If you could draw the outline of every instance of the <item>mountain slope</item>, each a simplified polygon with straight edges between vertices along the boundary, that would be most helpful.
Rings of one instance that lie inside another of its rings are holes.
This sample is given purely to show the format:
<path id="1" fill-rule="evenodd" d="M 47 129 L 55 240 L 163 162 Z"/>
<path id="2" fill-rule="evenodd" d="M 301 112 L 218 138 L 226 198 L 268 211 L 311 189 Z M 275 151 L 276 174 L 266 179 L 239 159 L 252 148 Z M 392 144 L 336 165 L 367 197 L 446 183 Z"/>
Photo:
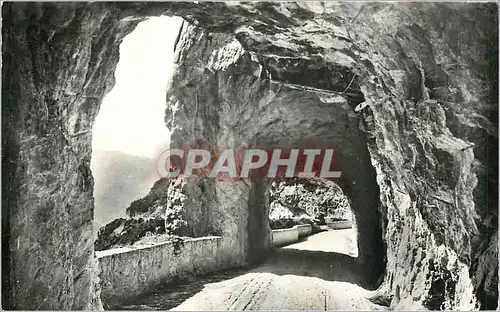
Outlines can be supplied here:
<path id="1" fill-rule="evenodd" d="M 123 153 L 116 151 L 105 151 L 97 150 L 92 153 L 91 169 L 94 177 L 95 221 L 99 224 L 106 224 L 117 218 L 124 217 L 126 209 L 133 201 L 146 195 L 158 177 L 154 167 L 153 159 Z"/>

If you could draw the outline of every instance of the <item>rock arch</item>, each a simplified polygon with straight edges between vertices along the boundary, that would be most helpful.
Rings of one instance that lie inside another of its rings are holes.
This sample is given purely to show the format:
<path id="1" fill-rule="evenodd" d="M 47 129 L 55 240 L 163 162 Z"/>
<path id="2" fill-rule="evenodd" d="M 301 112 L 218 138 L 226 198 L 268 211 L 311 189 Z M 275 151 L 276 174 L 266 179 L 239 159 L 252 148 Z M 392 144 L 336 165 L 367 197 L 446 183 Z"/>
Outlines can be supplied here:
<path id="1" fill-rule="evenodd" d="M 338 155 L 338 167 L 342 172 L 340 183 L 350 200 L 358 221 L 360 258 L 372 267 L 375 280 L 384 270 L 384 250 L 382 236 L 382 219 L 379 210 L 379 194 L 374 166 L 372 166 L 367 146 L 365 133 L 360 129 L 360 118 L 351 107 L 357 105 L 362 94 L 354 97 L 330 89 L 321 89 L 311 81 L 304 87 L 300 81 L 275 81 L 263 74 L 265 67 L 254 58 L 234 39 L 224 34 L 212 34 L 210 41 L 204 30 L 193 26 L 185 26 L 177 47 L 184 45 L 184 49 L 179 49 L 178 65 L 166 100 L 175 105 L 175 111 L 167 111 L 167 123 L 173 131 L 172 146 L 179 146 L 186 142 L 198 140 L 209 140 L 209 146 L 251 146 L 255 143 L 264 143 L 268 148 L 299 147 L 304 143 L 313 142 L 320 145 L 333 147 Z M 209 205 L 212 210 L 217 210 L 219 188 L 242 188 L 249 203 L 249 210 L 240 213 L 243 217 L 248 214 L 248 229 L 244 241 L 249 240 L 246 257 L 255 257 L 259 249 L 266 249 L 268 233 L 267 207 L 257 198 L 263 198 L 265 190 L 261 185 L 267 182 L 256 182 L 248 187 L 243 181 L 229 186 L 227 181 L 211 183 L 214 196 L 200 204 L 189 206 L 187 210 Z M 298 64 L 281 66 L 278 72 L 295 79 Z M 235 192 L 233 207 L 242 201 L 242 193 Z M 304 77 L 313 76 L 316 69 L 308 71 L 307 64 L 304 70 Z M 345 85 L 353 78 L 353 73 L 344 73 Z M 220 232 L 225 233 L 231 232 L 221 227 Z M 235 244 L 241 244 L 241 239 L 236 239 Z M 189 222 L 198 222 L 194 218 Z"/>

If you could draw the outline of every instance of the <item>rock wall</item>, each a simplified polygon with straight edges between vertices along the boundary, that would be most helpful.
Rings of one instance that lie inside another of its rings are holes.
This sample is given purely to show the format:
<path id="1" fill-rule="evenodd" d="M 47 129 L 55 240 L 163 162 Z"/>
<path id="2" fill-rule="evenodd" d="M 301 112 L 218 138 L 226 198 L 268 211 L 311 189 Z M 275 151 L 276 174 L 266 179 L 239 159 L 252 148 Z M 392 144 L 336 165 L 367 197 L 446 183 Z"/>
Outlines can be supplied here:
<path id="1" fill-rule="evenodd" d="M 91 129 L 102 98 L 113 84 L 113 72 L 118 60 L 118 47 L 107 48 L 110 42 L 119 43 L 125 34 L 134 28 L 134 22 L 118 27 L 116 23 L 118 10 L 113 8 L 105 9 L 101 5 L 69 4 L 23 4 L 5 3 L 2 7 L 2 52 L 2 128 L 3 160 L 2 185 L 2 251 L 3 307 L 9 309 L 42 310 L 65 309 L 87 309 L 100 307 L 93 244 L 93 179 L 90 169 Z"/>
<path id="2" fill-rule="evenodd" d="M 352 201 L 358 224 L 360 258 L 377 260 L 386 253 L 386 273 L 380 290 L 390 298 L 392 308 L 476 308 L 479 300 L 483 308 L 495 308 L 498 299 L 497 248 L 498 147 L 497 4 L 459 3 L 252 3 L 201 3 L 4 3 L 2 7 L 3 24 L 2 97 L 2 164 L 3 307 L 23 309 L 78 309 L 99 307 L 96 267 L 92 246 L 93 184 L 89 167 L 92 124 L 104 94 L 112 87 L 120 40 L 148 15 L 180 15 L 197 28 L 186 24 L 177 45 L 179 67 L 168 96 L 167 125 L 174 131 L 173 144 L 201 138 L 215 147 L 264 140 L 272 147 L 320 138 L 341 151 L 342 189 Z M 227 248 L 234 249 L 238 263 L 246 262 L 253 253 L 269 246 L 269 228 L 260 226 L 267 220 L 266 182 L 229 184 L 202 179 L 188 183 L 189 193 L 198 197 L 188 206 L 213 229 L 228 232 Z M 372 262 L 376 276 L 381 266 Z"/>

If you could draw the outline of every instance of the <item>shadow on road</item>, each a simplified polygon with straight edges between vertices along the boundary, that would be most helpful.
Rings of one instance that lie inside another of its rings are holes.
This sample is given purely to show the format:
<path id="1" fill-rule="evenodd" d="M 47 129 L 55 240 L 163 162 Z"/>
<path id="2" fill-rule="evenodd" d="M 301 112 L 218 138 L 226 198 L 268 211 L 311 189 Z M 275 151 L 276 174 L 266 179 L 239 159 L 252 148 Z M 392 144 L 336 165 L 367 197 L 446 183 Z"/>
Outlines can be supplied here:
<path id="1" fill-rule="evenodd" d="M 328 281 L 340 281 L 353 283 L 365 287 L 366 283 L 361 273 L 360 266 L 356 258 L 341 253 L 292 249 L 282 249 L 273 250 L 266 262 L 251 271 L 252 272 L 272 273 L 278 275 L 291 275 L 313 277 L 319 278 Z"/>
<path id="2" fill-rule="evenodd" d="M 243 268 L 241 269 L 237 269 L 214 273 L 208 276 L 192 277 L 187 277 L 178 284 L 169 283 L 169 284 L 160 285 L 153 291 L 138 297 L 133 298 L 117 306 L 105 306 L 105 310 L 168 310 L 177 306 L 195 294 L 201 291 L 205 286 L 207 284 L 219 282 L 233 278 L 244 274 L 248 272 L 249 268 Z"/>

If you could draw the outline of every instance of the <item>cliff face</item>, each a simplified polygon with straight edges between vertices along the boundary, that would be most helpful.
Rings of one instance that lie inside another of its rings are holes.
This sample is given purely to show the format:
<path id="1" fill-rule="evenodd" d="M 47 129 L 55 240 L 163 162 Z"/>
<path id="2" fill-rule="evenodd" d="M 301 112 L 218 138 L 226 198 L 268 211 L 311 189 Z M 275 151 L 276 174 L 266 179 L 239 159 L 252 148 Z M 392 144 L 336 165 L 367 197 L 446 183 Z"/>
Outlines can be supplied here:
<path id="1" fill-rule="evenodd" d="M 117 49 L 102 51 L 108 41 L 119 42 L 126 33 L 133 30 L 133 25 L 117 28 L 113 24 L 113 10 L 100 11 L 97 7 L 91 8 L 78 5 L 5 4 L 2 8 L 3 21 L 2 116 L 3 147 L 2 198 L 3 271 L 4 308 L 31 309 L 84 309 L 100 306 L 93 246 L 93 178 L 90 170 L 91 128 L 102 98 L 112 85 L 113 70 L 118 60 Z"/>
<path id="2" fill-rule="evenodd" d="M 177 70 L 168 93 L 167 126 L 173 130 L 173 146 L 200 139 L 217 148 L 263 141 L 271 147 L 314 141 L 332 145 L 341 155 L 338 165 L 344 177 L 338 182 L 351 201 L 358 225 L 360 258 L 373 268 L 374 280 L 386 267 L 381 292 L 392 299 L 392 308 L 454 308 L 495 307 L 497 300 L 497 203 L 498 115 L 497 88 L 497 7 L 492 4 L 398 4 L 315 3 L 280 3 L 141 3 L 41 4 L 7 3 L 2 6 L 3 21 L 2 112 L 3 149 L 2 222 L 3 234 L 3 290 L 8 289 L 6 306 L 27 309 L 79 309 L 99 306 L 92 233 L 93 206 L 90 155 L 91 127 L 104 94 L 111 89 L 120 40 L 147 16 L 163 14 L 182 16 L 186 21 L 176 46 Z M 201 177 L 185 185 L 189 198 L 185 203 L 197 220 L 206 220 L 199 231 L 211 229 L 228 235 L 223 247 L 233 249 L 237 265 L 251 260 L 253 254 L 268 247 L 267 200 L 268 185 L 264 181 L 224 183 Z"/>
<path id="3" fill-rule="evenodd" d="M 297 217 L 306 214 L 311 218 L 325 223 L 325 217 L 352 220 L 352 214 L 348 200 L 339 188 L 333 182 L 326 180 L 314 179 L 286 179 L 272 183 L 270 191 L 270 220 L 275 219 Z"/>

